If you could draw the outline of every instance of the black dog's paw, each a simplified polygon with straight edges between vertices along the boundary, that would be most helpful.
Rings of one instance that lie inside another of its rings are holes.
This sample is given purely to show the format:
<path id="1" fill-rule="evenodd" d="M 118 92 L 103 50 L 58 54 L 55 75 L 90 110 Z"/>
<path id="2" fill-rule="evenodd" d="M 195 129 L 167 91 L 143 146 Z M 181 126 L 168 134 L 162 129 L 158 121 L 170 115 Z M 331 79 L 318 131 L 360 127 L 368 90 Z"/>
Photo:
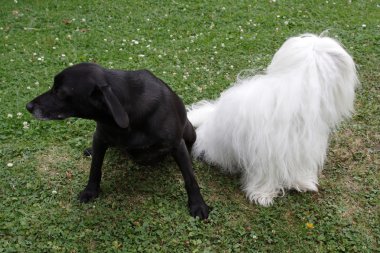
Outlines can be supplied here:
<path id="1" fill-rule="evenodd" d="M 191 216 L 195 218 L 198 217 L 203 220 L 208 218 L 209 212 L 210 214 L 211 209 L 209 206 L 204 203 L 199 203 L 190 205 L 189 206 Z"/>
<path id="2" fill-rule="evenodd" d="M 88 190 L 86 189 L 81 192 L 80 193 L 78 197 L 80 202 L 83 203 L 87 203 L 92 200 L 98 197 L 100 191 L 98 190 Z"/>
<path id="3" fill-rule="evenodd" d="M 83 155 L 87 157 L 91 157 L 92 155 L 92 148 L 87 148 L 83 151 Z"/>

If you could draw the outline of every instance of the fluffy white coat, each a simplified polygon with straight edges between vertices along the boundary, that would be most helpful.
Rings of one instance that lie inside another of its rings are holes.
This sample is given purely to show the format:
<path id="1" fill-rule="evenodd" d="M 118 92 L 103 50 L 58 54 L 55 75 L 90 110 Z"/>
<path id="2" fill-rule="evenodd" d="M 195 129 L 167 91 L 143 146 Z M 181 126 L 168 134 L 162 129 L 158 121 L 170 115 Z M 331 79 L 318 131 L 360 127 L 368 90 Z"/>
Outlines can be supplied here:
<path id="1" fill-rule="evenodd" d="M 272 204 L 274 198 L 287 189 L 295 189 L 299 191 L 317 191 L 318 176 L 326 157 L 330 132 L 345 118 L 352 114 L 355 94 L 355 87 L 359 84 L 353 59 L 336 40 L 328 37 L 321 37 L 309 33 L 288 39 L 276 53 L 264 74 L 257 75 L 237 81 L 235 85 L 223 92 L 216 101 L 202 101 L 191 106 L 188 111 L 188 119 L 196 127 L 197 139 L 193 147 L 193 155 L 211 164 L 219 166 L 224 170 L 233 173 L 242 172 L 242 187 L 249 200 L 264 206 Z"/>

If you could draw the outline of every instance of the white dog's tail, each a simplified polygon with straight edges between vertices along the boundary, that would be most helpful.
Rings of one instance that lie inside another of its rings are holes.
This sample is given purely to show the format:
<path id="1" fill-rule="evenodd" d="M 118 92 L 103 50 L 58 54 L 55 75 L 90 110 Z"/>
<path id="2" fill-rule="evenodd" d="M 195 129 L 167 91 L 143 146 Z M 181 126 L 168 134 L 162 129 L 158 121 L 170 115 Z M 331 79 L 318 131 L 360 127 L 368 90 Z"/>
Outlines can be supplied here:
<path id="1" fill-rule="evenodd" d="M 214 112 L 215 108 L 215 104 L 214 103 L 209 101 L 204 100 L 194 104 L 189 107 L 188 108 L 187 116 L 189 120 L 195 128 L 198 128 L 202 123 L 206 121 L 206 119 L 210 117 L 210 115 Z"/>

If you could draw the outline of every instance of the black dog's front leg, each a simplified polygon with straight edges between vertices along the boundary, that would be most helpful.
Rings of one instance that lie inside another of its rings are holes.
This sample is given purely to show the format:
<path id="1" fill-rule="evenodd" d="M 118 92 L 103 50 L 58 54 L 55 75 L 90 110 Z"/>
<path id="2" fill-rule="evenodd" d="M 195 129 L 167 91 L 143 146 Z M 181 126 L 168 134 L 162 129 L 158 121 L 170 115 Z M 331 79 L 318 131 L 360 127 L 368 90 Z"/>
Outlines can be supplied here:
<path id="1" fill-rule="evenodd" d="M 197 182 L 195 178 L 189 154 L 183 139 L 180 144 L 173 152 L 173 156 L 176 162 L 179 166 L 185 183 L 185 187 L 187 192 L 188 198 L 188 202 L 190 213 L 193 217 L 198 217 L 202 219 L 207 219 L 210 209 L 204 201 L 202 196 Z"/>
<path id="2" fill-rule="evenodd" d="M 96 132 L 93 137 L 92 152 L 92 159 L 89 178 L 88 183 L 84 190 L 79 194 L 79 198 L 80 202 L 86 203 L 95 198 L 98 197 L 100 190 L 100 185 L 102 174 L 101 169 L 103 161 L 108 145 L 103 142 L 98 136 Z"/>

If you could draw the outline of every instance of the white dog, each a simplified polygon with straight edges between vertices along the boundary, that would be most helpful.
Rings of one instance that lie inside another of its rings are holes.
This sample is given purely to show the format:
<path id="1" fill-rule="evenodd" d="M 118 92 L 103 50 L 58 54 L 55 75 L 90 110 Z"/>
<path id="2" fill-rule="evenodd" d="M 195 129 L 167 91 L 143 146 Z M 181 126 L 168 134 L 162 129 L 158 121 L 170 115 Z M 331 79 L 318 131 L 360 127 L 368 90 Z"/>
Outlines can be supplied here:
<path id="1" fill-rule="evenodd" d="M 220 166 L 227 172 L 241 172 L 243 189 L 250 201 L 266 206 L 272 204 L 274 198 L 287 189 L 295 189 L 299 191 L 317 191 L 318 175 L 324 163 L 328 146 L 329 134 L 341 121 L 352 114 L 355 94 L 355 87 L 359 84 L 353 59 L 336 40 L 326 37 L 320 37 L 310 34 L 305 34 L 287 40 L 274 56 L 265 73 L 240 80 L 233 86 L 221 94 L 220 98 L 214 101 L 202 101 L 189 107 L 188 118 L 196 128 L 197 140 L 193 147 L 193 155 L 211 164 Z"/>

